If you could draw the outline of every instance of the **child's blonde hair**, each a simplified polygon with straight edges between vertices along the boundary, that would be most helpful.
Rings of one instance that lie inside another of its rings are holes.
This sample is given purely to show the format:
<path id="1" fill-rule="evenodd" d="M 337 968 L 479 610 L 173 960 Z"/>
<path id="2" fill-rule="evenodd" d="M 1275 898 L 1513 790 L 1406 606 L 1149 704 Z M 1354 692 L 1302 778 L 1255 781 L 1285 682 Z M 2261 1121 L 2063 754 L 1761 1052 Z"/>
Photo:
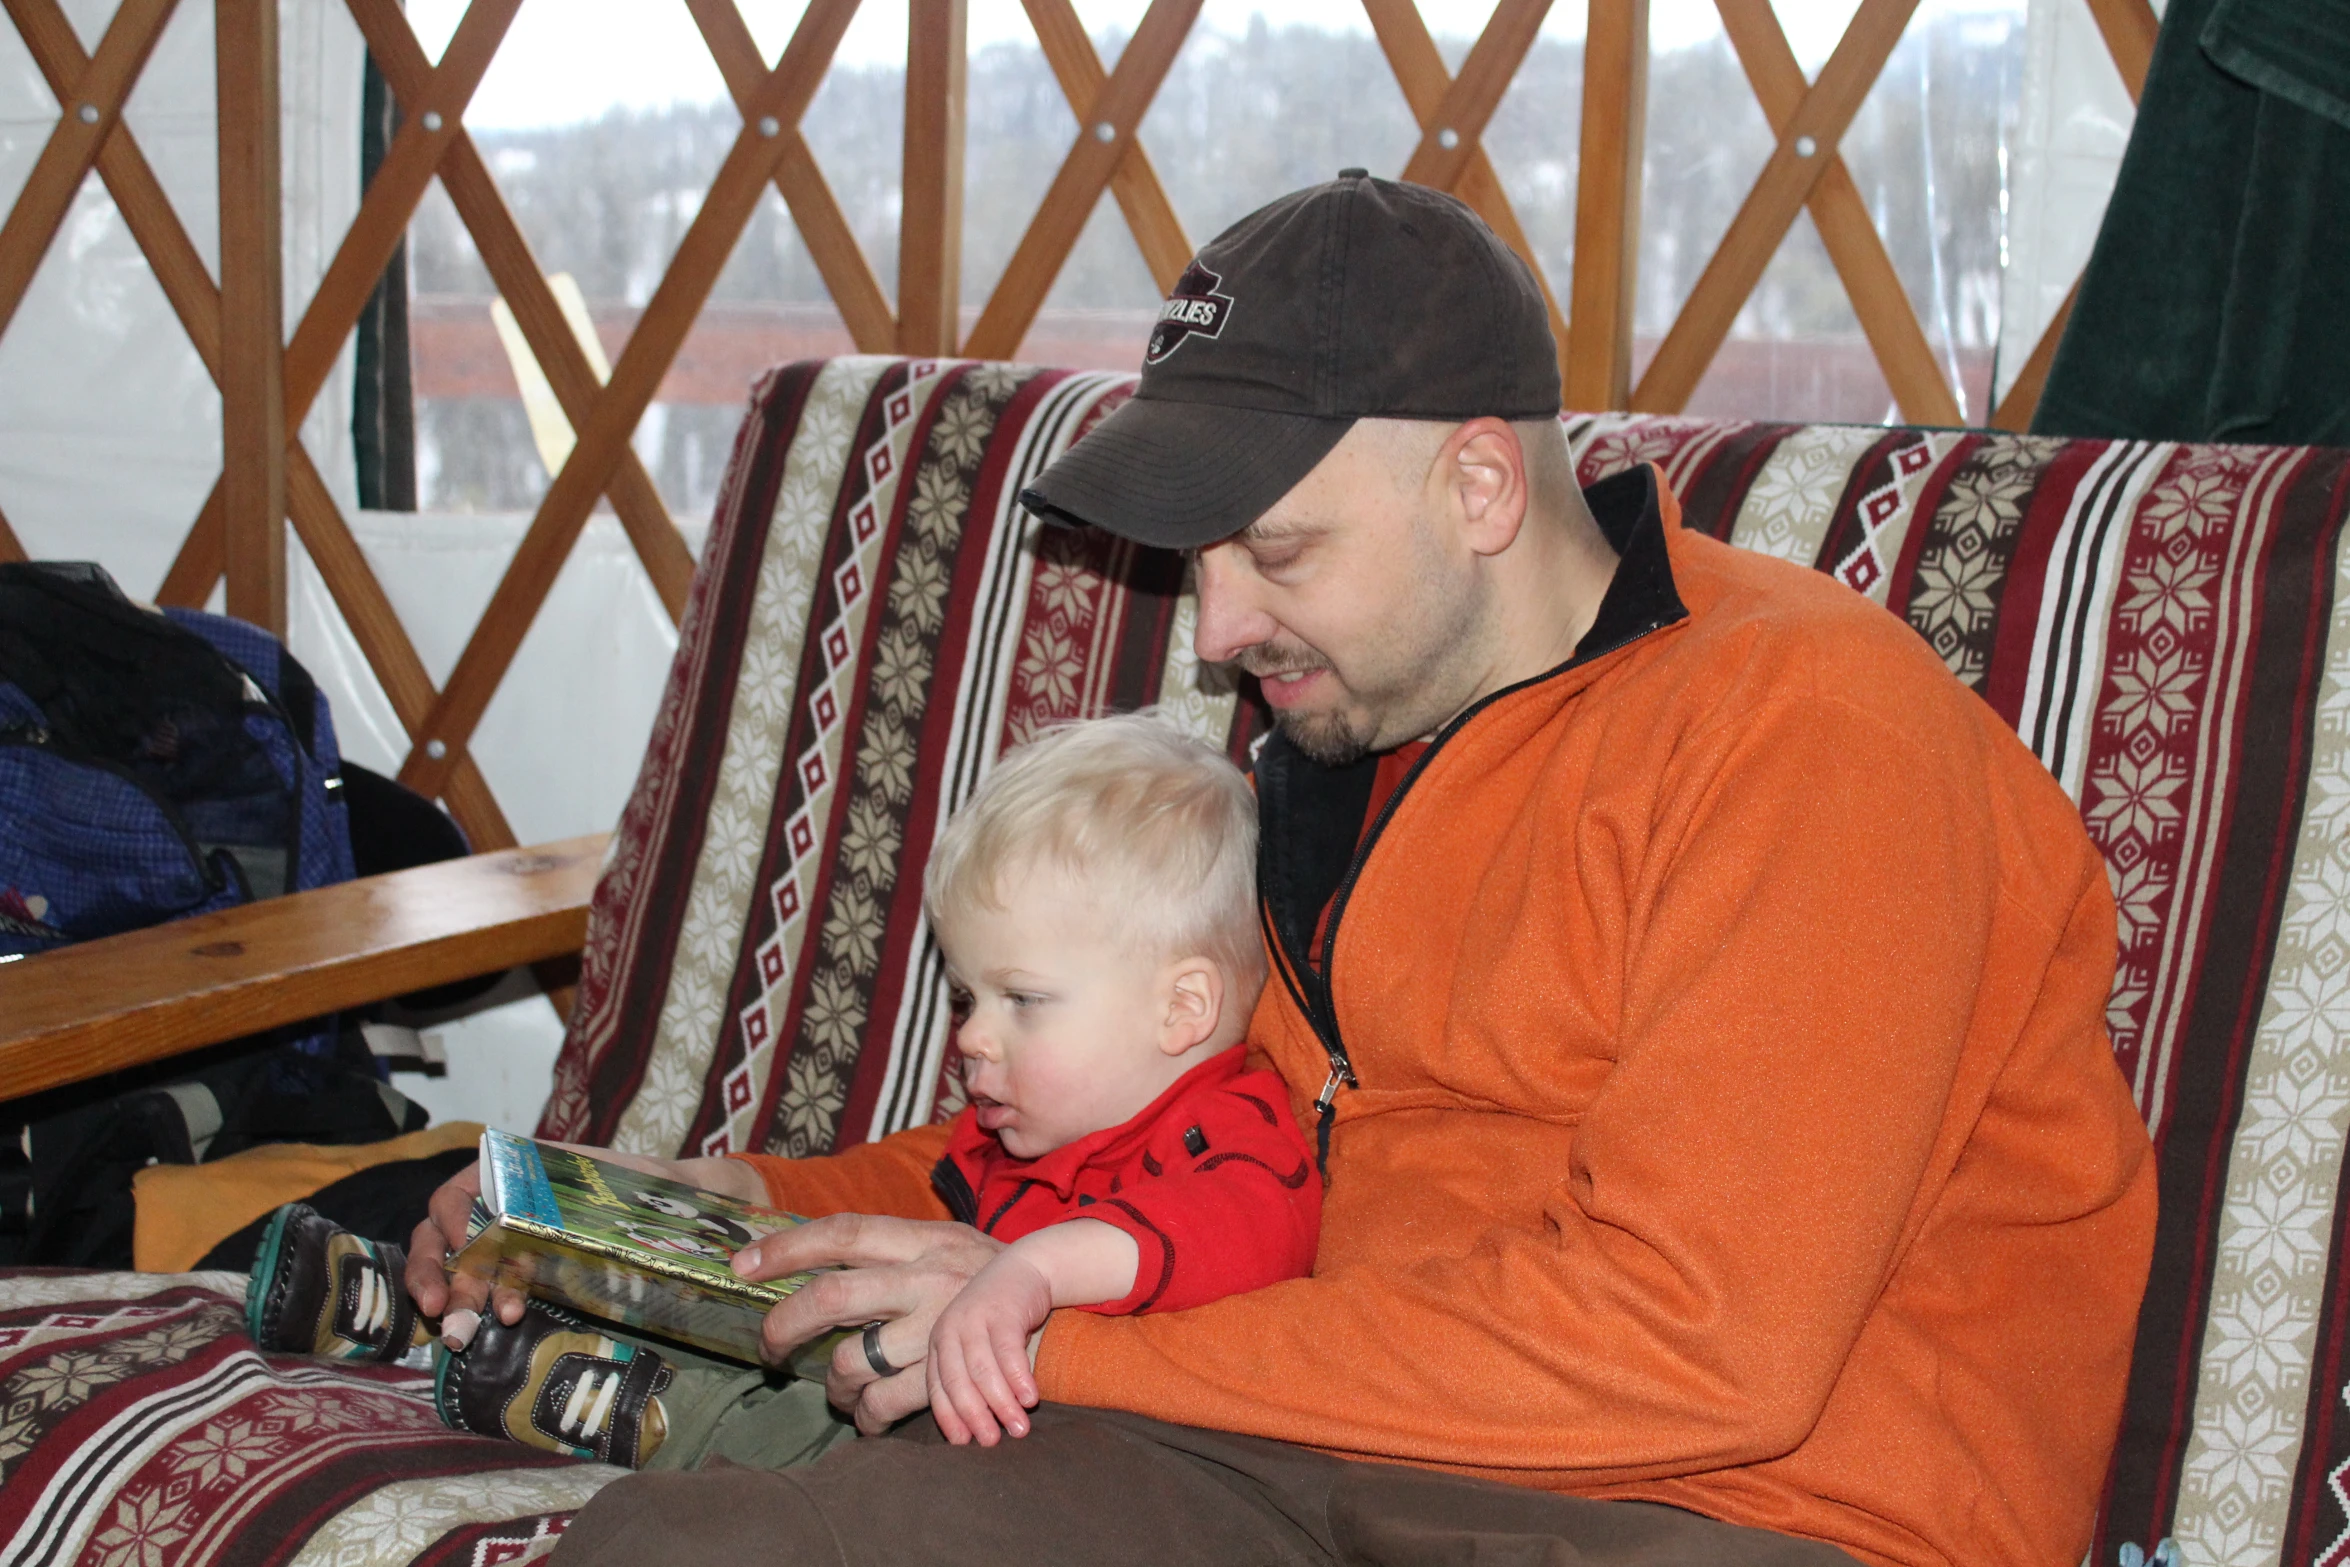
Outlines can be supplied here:
<path id="1" fill-rule="evenodd" d="M 1255 911 L 1256 800 L 1238 768 L 1216 750 L 1185 734 L 1155 708 L 1138 712 L 1062 724 L 1008 753 L 941 833 L 924 872 L 924 905 L 934 928 L 975 907 L 1001 908 L 1002 878 L 1034 865 L 1057 865 L 1088 887 L 1101 914 L 1129 940 L 1148 943 L 1169 958 L 1204 956 L 1219 965 L 1239 1007 L 1251 1005 L 1266 976 Z"/>

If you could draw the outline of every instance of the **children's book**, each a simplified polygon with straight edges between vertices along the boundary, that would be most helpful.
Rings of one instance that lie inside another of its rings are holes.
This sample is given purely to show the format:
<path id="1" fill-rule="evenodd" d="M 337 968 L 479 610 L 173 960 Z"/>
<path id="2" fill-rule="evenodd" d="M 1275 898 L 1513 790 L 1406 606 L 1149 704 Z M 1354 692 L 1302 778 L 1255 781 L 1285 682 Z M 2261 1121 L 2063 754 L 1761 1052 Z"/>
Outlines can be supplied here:
<path id="1" fill-rule="evenodd" d="M 734 1252 L 756 1239 L 804 1222 L 798 1217 L 625 1167 L 609 1159 L 493 1129 L 480 1142 L 482 1194 L 475 1213 L 479 1228 L 450 1264 L 459 1274 L 493 1281 L 610 1322 L 746 1362 L 758 1361 L 760 1323 L 768 1309 L 800 1287 L 811 1274 L 755 1283 L 735 1276 L 728 1263 Z"/>

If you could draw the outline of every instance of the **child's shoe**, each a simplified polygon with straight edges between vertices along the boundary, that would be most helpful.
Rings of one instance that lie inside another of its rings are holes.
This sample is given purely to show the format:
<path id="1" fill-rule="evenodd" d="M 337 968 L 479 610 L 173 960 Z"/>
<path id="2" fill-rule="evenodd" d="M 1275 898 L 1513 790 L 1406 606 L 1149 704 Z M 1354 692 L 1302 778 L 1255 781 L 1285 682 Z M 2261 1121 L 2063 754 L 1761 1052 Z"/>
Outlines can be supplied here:
<path id="1" fill-rule="evenodd" d="M 666 1413 L 658 1394 L 671 1382 L 672 1370 L 657 1352 L 613 1338 L 555 1309 L 533 1302 L 519 1323 L 509 1327 L 487 1313 L 465 1351 L 442 1356 L 435 1386 L 438 1413 L 452 1428 L 508 1439 L 551 1451 L 637 1469 L 650 1459 L 668 1434 Z"/>
<path id="2" fill-rule="evenodd" d="M 348 1360 L 398 1362 L 431 1338 L 403 1284 L 405 1249 L 389 1243 L 370 1241 L 338 1227 L 301 1203 L 280 1207 L 266 1230 L 251 1274 L 246 1303 L 246 1328 L 260 1349 Z"/>

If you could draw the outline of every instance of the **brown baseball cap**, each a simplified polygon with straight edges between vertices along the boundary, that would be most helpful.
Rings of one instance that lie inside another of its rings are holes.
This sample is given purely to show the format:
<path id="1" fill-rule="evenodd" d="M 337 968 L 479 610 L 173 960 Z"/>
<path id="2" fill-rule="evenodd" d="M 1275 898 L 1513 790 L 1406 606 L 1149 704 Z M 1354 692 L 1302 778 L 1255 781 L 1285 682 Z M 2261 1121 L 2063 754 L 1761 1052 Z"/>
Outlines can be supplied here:
<path id="1" fill-rule="evenodd" d="M 1334 181 L 1286 195 L 1236 223 L 1199 252 L 1162 308 L 1133 398 L 1074 445 L 1019 495 L 1024 506 L 1052 520 L 1100 528 L 1148 544 L 1179 549 L 1203 546 L 1244 529 L 1306 475 L 1360 417 L 1459 421 L 1486 415 L 1511 420 L 1557 416 L 1562 388 L 1544 300 L 1530 269 L 1469 208 L 1448 194 L 1347 169 Z"/>

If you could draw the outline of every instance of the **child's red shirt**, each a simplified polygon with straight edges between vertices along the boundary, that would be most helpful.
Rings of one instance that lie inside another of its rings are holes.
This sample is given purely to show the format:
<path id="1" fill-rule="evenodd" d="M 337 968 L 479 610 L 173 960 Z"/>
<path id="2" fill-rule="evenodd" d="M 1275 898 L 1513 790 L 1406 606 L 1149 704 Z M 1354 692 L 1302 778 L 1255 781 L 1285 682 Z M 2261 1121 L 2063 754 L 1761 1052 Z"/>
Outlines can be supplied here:
<path id="1" fill-rule="evenodd" d="M 1140 1255 L 1134 1288 L 1123 1298 L 1084 1309 L 1109 1314 L 1183 1309 L 1311 1272 L 1318 1238 L 1321 1192 L 1308 1143 L 1289 1111 L 1286 1088 L 1270 1070 L 1246 1071 L 1246 1048 L 1237 1045 L 1190 1070 L 1132 1119 L 1029 1160 L 1010 1155 L 967 1107 L 954 1121 L 948 1150 L 933 1172 L 932 1184 L 956 1218 L 1006 1242 L 1080 1216 L 1110 1224 L 1134 1236 Z"/>

